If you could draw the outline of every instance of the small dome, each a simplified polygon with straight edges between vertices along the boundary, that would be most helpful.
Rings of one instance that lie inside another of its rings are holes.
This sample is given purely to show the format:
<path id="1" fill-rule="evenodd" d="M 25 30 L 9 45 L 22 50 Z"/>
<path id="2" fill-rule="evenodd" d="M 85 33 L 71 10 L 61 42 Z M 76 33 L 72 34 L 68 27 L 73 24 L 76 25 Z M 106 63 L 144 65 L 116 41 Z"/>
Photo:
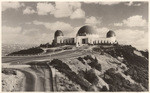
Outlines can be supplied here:
<path id="1" fill-rule="evenodd" d="M 59 36 L 63 36 L 63 32 L 61 30 L 57 30 L 54 35 L 55 38 Z"/>
<path id="2" fill-rule="evenodd" d="M 107 36 L 107 38 L 116 36 L 115 32 L 111 30 L 110 29 L 107 33 L 106 38 Z"/>
<path id="3" fill-rule="evenodd" d="M 96 34 L 96 32 L 93 27 L 87 25 L 82 27 L 81 27 L 78 32 L 77 35 L 78 36 L 86 36 L 86 34 Z"/>

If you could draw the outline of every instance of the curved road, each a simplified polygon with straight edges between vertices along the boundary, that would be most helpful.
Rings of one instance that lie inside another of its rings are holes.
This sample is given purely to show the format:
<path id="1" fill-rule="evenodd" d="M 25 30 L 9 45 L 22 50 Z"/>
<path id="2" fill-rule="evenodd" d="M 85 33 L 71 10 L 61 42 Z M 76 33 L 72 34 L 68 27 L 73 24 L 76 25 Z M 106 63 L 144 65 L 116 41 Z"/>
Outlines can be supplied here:
<path id="1" fill-rule="evenodd" d="M 33 63 L 32 61 L 32 64 L 28 63 L 31 67 L 25 68 L 14 68 L 14 69 L 19 71 L 23 73 L 25 76 L 23 83 L 22 81 L 22 85 L 23 87 L 19 90 L 29 92 L 31 91 L 32 93 L 32 91 L 41 92 L 50 91 L 54 91 L 53 86 L 53 78 L 51 69 L 47 63 L 46 62 L 36 63 L 37 62 Z"/>
<path id="2" fill-rule="evenodd" d="M 26 71 L 20 70 L 23 74 L 24 72 L 24 74 L 26 77 L 25 82 L 22 83 L 26 83 L 24 85 L 26 86 L 23 86 L 23 90 L 21 91 L 34 91 L 35 82 L 35 78 L 31 73 Z"/>
<path id="3" fill-rule="evenodd" d="M 84 51 L 80 51 L 79 49 L 79 51 L 75 50 L 66 50 L 68 51 L 63 51 L 59 53 L 55 53 L 50 55 L 46 55 L 34 56 L 27 56 L 21 57 L 23 56 L 19 57 L 14 57 L 16 56 L 12 57 L 6 56 L 7 57 L 2 57 L 2 63 L 7 63 L 16 64 L 19 63 L 17 64 L 22 64 L 34 61 L 35 60 L 46 60 L 44 61 L 55 59 L 55 58 L 59 59 L 70 58 L 75 57 L 82 56 L 87 54 L 87 52 L 85 53 Z"/>
<path id="4" fill-rule="evenodd" d="M 56 86 L 52 86 L 55 85 L 53 82 L 52 72 L 51 69 L 47 63 L 49 61 L 55 58 L 60 59 L 70 58 L 82 56 L 86 55 L 87 53 L 84 51 L 81 52 L 80 50 L 76 51 L 78 50 L 73 50 L 69 51 L 64 51 L 62 52 L 49 55 L 41 56 L 34 56 L 30 57 L 32 56 L 24 57 L 3 57 L 2 60 L 3 63 L 10 63 L 12 65 L 16 65 L 27 64 L 31 66 L 32 67 L 24 68 L 15 68 L 17 69 L 24 73 L 26 77 L 25 82 L 24 87 L 22 91 L 40 91 L 38 92 L 43 91 L 41 92 L 46 91 L 54 91 L 54 90 Z"/>

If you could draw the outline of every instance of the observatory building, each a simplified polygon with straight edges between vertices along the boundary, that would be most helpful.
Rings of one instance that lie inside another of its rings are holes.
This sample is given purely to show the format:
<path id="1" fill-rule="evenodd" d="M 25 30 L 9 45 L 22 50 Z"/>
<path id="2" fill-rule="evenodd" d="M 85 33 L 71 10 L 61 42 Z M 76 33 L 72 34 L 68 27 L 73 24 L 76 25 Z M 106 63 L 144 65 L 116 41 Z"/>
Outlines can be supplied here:
<path id="1" fill-rule="evenodd" d="M 82 27 L 81 27 L 78 32 L 77 31 L 76 37 L 66 36 L 64 36 L 63 32 L 61 30 L 57 30 L 54 35 L 53 45 L 54 44 L 61 44 L 72 45 L 76 45 L 76 47 L 77 47 L 89 44 L 90 45 L 106 44 L 115 44 L 117 43 L 116 39 L 116 35 L 114 31 L 109 30 L 106 35 L 106 36 L 101 37 L 93 27 L 87 25 Z"/>

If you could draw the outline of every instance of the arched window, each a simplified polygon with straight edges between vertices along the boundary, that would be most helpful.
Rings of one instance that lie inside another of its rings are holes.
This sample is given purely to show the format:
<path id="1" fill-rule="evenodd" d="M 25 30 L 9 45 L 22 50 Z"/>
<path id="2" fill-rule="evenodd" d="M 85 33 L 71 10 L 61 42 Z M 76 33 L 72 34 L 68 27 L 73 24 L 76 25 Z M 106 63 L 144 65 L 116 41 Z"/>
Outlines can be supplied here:
<path id="1" fill-rule="evenodd" d="M 103 44 L 102 40 L 101 39 L 101 44 Z"/>
<path id="2" fill-rule="evenodd" d="M 106 44 L 105 40 L 104 39 L 104 44 Z"/>
<path id="3" fill-rule="evenodd" d="M 109 43 L 107 39 L 106 43 L 108 44 Z"/>

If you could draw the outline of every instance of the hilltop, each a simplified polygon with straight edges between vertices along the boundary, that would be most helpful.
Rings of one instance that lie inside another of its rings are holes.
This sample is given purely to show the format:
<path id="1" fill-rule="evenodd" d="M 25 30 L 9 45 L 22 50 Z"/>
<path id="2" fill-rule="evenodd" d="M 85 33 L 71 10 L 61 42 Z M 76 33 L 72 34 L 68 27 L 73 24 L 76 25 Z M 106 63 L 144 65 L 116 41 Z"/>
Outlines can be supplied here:
<path id="1" fill-rule="evenodd" d="M 131 46 L 119 45 L 105 45 L 101 46 L 97 45 L 93 46 L 84 46 L 77 48 L 72 45 L 65 45 L 63 46 L 62 46 L 47 48 L 40 47 L 36 48 L 42 50 L 41 54 L 36 55 L 35 54 L 33 58 L 27 58 L 23 60 L 21 60 L 22 56 L 20 58 L 20 63 L 16 63 L 17 58 L 12 60 L 9 59 L 9 63 L 6 59 L 2 60 L 13 65 L 16 64 L 23 64 L 31 66 L 31 68 L 27 70 L 26 69 L 28 68 L 24 68 L 20 70 L 30 71 L 36 74 L 37 74 L 37 71 L 44 67 L 41 66 L 45 66 L 45 62 L 55 73 L 55 83 L 53 83 L 55 87 L 55 91 L 135 91 L 133 92 L 140 91 L 148 91 L 148 51 L 140 51 L 135 48 Z M 6 77 L 10 76 L 5 74 L 8 73 L 9 69 L 3 68 L 3 74 L 5 75 L 5 80 L 4 77 L 2 78 L 5 82 L 7 80 Z M 5 90 L 5 85 L 10 82 L 6 82 L 7 83 L 3 85 L 3 90 Z M 43 74 L 39 74 L 37 75 L 42 75 Z M 37 70 L 36 73 L 34 71 Z"/>

